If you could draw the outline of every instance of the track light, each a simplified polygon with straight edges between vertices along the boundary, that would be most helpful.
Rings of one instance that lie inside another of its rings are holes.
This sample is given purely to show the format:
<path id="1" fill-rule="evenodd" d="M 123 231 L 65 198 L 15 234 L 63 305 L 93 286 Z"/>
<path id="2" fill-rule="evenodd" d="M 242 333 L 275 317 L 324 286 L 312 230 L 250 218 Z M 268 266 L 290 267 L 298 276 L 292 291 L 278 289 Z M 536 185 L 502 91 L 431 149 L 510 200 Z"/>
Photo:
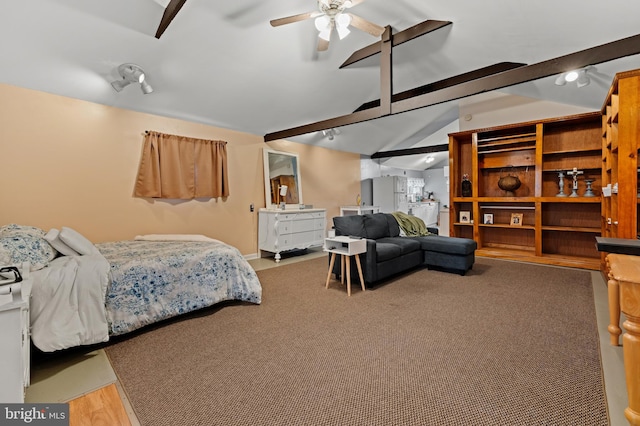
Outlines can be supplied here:
<path id="1" fill-rule="evenodd" d="M 144 71 L 139 65 L 128 63 L 127 64 L 123 64 L 118 67 L 118 73 L 122 78 L 121 80 L 117 80 L 111 83 L 113 88 L 118 92 L 122 91 L 127 85 L 134 83 L 140 84 L 143 94 L 148 94 L 153 92 L 153 88 L 151 86 L 146 80 Z"/>
<path id="2" fill-rule="evenodd" d="M 569 82 L 576 82 L 577 87 L 582 87 L 586 86 L 590 84 L 590 79 L 587 73 L 593 67 L 588 66 L 581 69 L 569 71 L 558 76 L 555 81 L 555 85 L 562 86 Z"/>
<path id="3" fill-rule="evenodd" d="M 578 73 L 578 77 L 576 81 L 577 87 L 582 87 L 586 86 L 590 84 L 590 79 L 587 74 L 587 70 L 583 69 Z"/>
<path id="4" fill-rule="evenodd" d="M 322 132 L 323 136 L 327 137 L 327 139 L 331 141 L 334 140 L 335 136 L 341 133 L 339 129 L 333 128 L 329 128 L 331 129 L 322 130 Z"/>

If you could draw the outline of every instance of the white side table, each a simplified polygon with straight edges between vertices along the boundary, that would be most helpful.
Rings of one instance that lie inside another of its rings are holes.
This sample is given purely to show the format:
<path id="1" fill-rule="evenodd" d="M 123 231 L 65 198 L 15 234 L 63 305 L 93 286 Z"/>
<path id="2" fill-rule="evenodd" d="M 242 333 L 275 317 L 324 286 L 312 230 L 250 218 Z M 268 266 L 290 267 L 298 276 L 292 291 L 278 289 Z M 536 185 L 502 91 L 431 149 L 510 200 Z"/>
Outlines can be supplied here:
<path id="1" fill-rule="evenodd" d="M 355 255 L 362 291 L 365 291 L 365 286 L 359 254 L 366 252 L 366 239 L 362 238 L 356 238 L 345 236 L 337 236 L 325 239 L 324 252 L 332 253 L 325 287 L 328 288 L 331 275 L 335 262 L 336 255 L 341 255 L 341 282 L 344 283 L 345 271 L 345 262 L 346 266 L 347 292 L 349 297 L 351 294 L 351 266 L 350 257 Z"/>
<path id="2" fill-rule="evenodd" d="M 340 215 L 343 216 L 356 214 L 361 215 L 368 213 L 380 213 L 380 207 L 376 206 L 366 206 L 340 206 Z"/>

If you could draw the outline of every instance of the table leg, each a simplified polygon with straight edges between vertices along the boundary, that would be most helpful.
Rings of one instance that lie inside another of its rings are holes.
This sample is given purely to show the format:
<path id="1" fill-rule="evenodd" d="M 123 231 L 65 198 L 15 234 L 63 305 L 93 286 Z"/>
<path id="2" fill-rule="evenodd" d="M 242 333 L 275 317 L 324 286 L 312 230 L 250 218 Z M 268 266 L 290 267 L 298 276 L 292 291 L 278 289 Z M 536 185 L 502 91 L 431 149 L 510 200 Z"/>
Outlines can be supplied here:
<path id="1" fill-rule="evenodd" d="M 344 285 L 345 279 L 345 257 L 344 255 L 340 255 L 341 265 L 341 284 Z"/>
<path id="2" fill-rule="evenodd" d="M 331 253 L 331 257 L 330 261 L 329 268 L 327 276 L 326 284 L 325 288 L 328 288 L 333 268 L 335 261 L 336 253 Z"/>
<path id="3" fill-rule="evenodd" d="M 343 258 L 347 258 L 345 260 L 346 263 L 347 287 L 348 296 L 352 295 L 351 294 L 351 279 L 350 266 L 351 262 L 350 261 L 350 257 L 346 255 L 343 255 Z"/>
<path id="4" fill-rule="evenodd" d="M 362 291 L 365 291 L 365 283 L 363 278 L 363 274 L 359 255 L 355 255 L 357 268 L 358 270 L 360 280 L 361 284 Z"/>
<path id="5" fill-rule="evenodd" d="M 626 282 L 622 282 L 620 295 L 622 312 L 625 314 L 626 319 L 623 325 L 626 332 L 623 337 L 623 349 L 626 381 L 629 405 L 625 410 L 625 417 L 632 426 L 640 426 L 640 283 Z"/>
<path id="6" fill-rule="evenodd" d="M 610 344 L 614 346 L 619 346 L 619 337 L 621 333 L 620 322 L 620 293 L 618 280 L 613 279 L 609 279 L 608 284 L 608 301 L 610 322 L 608 326 L 608 331 L 610 335 Z"/>

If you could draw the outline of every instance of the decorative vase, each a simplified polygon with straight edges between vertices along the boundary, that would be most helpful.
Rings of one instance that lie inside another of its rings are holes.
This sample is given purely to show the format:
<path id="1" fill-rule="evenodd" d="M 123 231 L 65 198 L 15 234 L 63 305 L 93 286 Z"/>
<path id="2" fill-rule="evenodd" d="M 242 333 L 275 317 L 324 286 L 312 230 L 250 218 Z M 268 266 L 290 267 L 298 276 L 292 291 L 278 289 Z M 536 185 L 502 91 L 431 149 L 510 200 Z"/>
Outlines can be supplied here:
<path id="1" fill-rule="evenodd" d="M 509 196 L 511 197 L 515 196 L 514 191 L 518 189 L 521 185 L 520 179 L 516 176 L 512 174 L 507 173 L 505 176 L 501 176 L 498 182 L 499 188 L 505 191 L 505 196 Z"/>
<path id="2" fill-rule="evenodd" d="M 462 197 L 471 197 L 472 195 L 472 186 L 467 174 L 464 174 L 462 178 L 461 187 L 461 191 Z"/>

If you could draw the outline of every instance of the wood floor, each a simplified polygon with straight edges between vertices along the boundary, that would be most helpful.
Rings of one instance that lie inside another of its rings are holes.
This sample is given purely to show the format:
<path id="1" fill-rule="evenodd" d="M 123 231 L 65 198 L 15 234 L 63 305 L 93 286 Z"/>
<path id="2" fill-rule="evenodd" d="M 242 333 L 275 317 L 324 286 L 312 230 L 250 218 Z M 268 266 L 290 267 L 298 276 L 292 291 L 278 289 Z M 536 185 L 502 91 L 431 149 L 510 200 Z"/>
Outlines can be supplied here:
<path id="1" fill-rule="evenodd" d="M 115 384 L 111 384 L 74 400 L 70 401 L 69 406 L 70 426 L 132 426 Z"/>

